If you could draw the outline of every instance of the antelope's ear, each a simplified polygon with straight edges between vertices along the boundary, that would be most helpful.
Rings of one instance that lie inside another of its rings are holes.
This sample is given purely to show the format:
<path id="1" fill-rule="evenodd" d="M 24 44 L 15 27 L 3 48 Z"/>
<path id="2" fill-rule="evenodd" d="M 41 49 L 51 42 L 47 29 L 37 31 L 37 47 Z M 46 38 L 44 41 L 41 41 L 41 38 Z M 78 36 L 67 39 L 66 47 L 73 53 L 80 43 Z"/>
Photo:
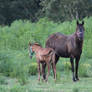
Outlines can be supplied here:
<path id="1" fill-rule="evenodd" d="M 84 21 L 82 21 L 82 25 L 84 25 Z"/>
<path id="2" fill-rule="evenodd" d="M 77 20 L 76 24 L 79 25 L 79 21 Z"/>
<path id="3" fill-rule="evenodd" d="M 34 43 L 35 45 L 39 45 L 39 43 Z"/>

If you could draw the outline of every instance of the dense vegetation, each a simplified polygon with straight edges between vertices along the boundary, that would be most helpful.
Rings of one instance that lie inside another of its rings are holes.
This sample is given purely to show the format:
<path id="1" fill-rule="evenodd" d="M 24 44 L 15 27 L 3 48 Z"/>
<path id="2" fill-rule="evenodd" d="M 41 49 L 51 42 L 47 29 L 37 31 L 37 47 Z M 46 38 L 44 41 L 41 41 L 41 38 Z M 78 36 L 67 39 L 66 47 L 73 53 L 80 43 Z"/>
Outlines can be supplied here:
<path id="1" fill-rule="evenodd" d="M 31 92 L 34 85 L 37 87 L 39 86 L 39 83 L 37 86 L 37 76 L 33 77 L 32 76 L 37 74 L 37 66 L 35 58 L 35 54 L 32 60 L 29 58 L 28 51 L 28 45 L 29 41 L 34 42 L 39 42 L 44 48 L 46 40 L 50 34 L 57 32 L 60 32 L 68 35 L 73 33 L 74 31 L 75 33 L 76 25 L 76 21 L 74 20 L 71 22 L 65 21 L 67 22 L 61 23 L 55 23 L 52 21 L 50 21 L 46 18 L 41 18 L 37 23 L 33 23 L 29 21 L 25 20 L 24 21 L 20 20 L 17 21 L 17 20 L 12 23 L 11 26 L 3 26 L 5 27 L 0 26 L 0 84 L 6 85 L 4 86 L 0 86 L 1 92 L 5 92 L 7 91 L 5 90 L 10 90 L 6 92 L 25 92 L 26 92 L 27 87 L 29 91 L 28 92 Z M 83 79 L 84 81 L 78 83 L 73 85 L 80 85 L 84 83 L 84 82 L 88 80 L 83 78 L 87 77 L 88 79 L 92 78 L 92 37 L 92 17 L 88 18 L 86 18 L 84 19 L 85 23 L 85 35 L 83 47 L 83 51 L 82 56 L 80 61 L 79 76 L 82 77 L 81 80 Z M 68 82 L 72 84 L 72 79 L 69 77 L 72 75 L 70 71 L 71 69 L 69 59 L 65 59 L 61 58 L 58 63 L 57 66 L 57 83 L 63 82 L 64 83 Z M 51 85 L 53 87 L 55 86 L 53 83 L 52 76 L 51 78 L 49 86 L 46 85 L 41 83 L 43 87 L 49 87 L 50 90 Z M 13 84 L 14 86 L 9 82 L 6 81 L 6 78 L 10 79 L 15 78 L 14 80 L 15 85 Z M 68 86 L 64 87 L 65 84 L 59 84 L 62 86 L 59 86 L 57 90 L 63 89 L 63 88 L 67 90 L 67 87 Z M 71 88 L 74 88 L 73 91 L 78 92 L 76 86 Z M 39 89 L 39 92 L 43 92 L 42 89 L 38 88 Z M 27 86 L 22 86 L 19 84 L 24 84 Z M 54 76 L 52 74 L 52 70 L 50 75 Z M 11 88 L 8 88 L 8 84 L 9 86 Z M 69 91 L 64 91 L 67 92 L 71 92 Z M 92 83 L 88 83 L 91 85 Z M 66 84 L 68 85 L 70 85 L 71 84 Z M 49 92 L 53 92 L 53 89 L 52 91 Z M 86 87 L 85 90 L 87 90 Z M 30 87 L 31 84 L 31 89 Z M 31 79 L 30 77 L 31 75 Z M 56 88 L 58 87 L 54 87 Z M 36 90 L 35 88 L 34 90 Z M 89 92 L 88 90 L 87 92 Z M 61 80 L 63 81 L 60 81 Z M 69 86 L 68 87 L 69 89 Z"/>
<path id="2" fill-rule="evenodd" d="M 39 20 L 40 18 L 45 17 L 49 18 L 49 19 L 54 21 L 57 22 L 61 22 L 67 20 L 72 20 L 76 18 L 83 19 L 83 18 L 89 16 L 87 17 L 92 16 L 92 0 L 0 0 L 0 24 L 8 24 L 10 25 L 14 20 L 25 19 L 32 20 L 30 21 L 35 22 Z"/>

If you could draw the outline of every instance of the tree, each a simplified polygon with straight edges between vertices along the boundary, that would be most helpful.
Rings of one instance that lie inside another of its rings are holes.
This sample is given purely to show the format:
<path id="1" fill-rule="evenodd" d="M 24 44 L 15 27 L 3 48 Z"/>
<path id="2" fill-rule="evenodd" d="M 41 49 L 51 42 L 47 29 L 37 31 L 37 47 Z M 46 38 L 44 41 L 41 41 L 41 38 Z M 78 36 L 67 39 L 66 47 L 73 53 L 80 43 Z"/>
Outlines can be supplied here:
<path id="1" fill-rule="evenodd" d="M 77 18 L 78 20 L 78 18 L 81 19 L 92 14 L 90 11 L 92 11 L 92 5 L 90 4 L 92 4 L 91 0 L 42 0 L 41 5 L 42 3 L 43 9 L 44 13 L 45 11 L 45 16 L 51 19 L 52 20 L 57 21 L 72 20 Z"/>
<path id="2" fill-rule="evenodd" d="M 9 24 L 15 20 L 18 19 L 29 19 L 33 22 L 35 22 L 37 20 L 37 16 L 36 16 L 38 11 L 40 10 L 38 9 L 42 9 L 41 8 L 40 4 L 39 6 L 40 0 L 26 0 L 28 1 L 24 0 L 1 0 L 0 3 L 0 14 L 1 18 L 0 19 L 4 21 L 2 22 L 1 20 L 0 24 L 4 24 L 2 23 L 7 24 Z"/>
<path id="3" fill-rule="evenodd" d="M 12 23 L 14 20 L 23 19 L 21 20 L 27 19 L 31 21 L 31 22 L 35 22 L 41 18 L 44 17 L 46 17 L 56 22 L 60 21 L 61 22 L 68 20 L 78 19 L 82 19 L 87 16 L 91 16 L 92 14 L 92 0 L 0 0 L 0 24 L 8 24 L 8 25 Z"/>

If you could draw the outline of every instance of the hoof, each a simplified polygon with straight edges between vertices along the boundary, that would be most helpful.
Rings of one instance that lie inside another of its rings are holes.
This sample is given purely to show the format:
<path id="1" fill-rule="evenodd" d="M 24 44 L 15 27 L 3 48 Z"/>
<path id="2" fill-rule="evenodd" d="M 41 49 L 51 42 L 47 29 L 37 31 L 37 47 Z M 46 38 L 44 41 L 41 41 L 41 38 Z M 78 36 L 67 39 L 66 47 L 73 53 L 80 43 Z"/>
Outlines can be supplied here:
<path id="1" fill-rule="evenodd" d="M 76 78 L 77 81 L 79 81 L 79 78 Z"/>
<path id="2" fill-rule="evenodd" d="M 40 82 L 40 79 L 37 80 Z"/>
<path id="3" fill-rule="evenodd" d="M 48 82 L 48 79 L 45 79 L 45 82 Z"/>
<path id="4" fill-rule="evenodd" d="M 48 82 L 47 78 L 45 81 Z"/>
<path id="5" fill-rule="evenodd" d="M 77 79 L 73 78 L 73 82 L 76 82 L 76 80 Z"/>
<path id="6" fill-rule="evenodd" d="M 46 82 L 46 80 L 44 79 L 42 79 L 42 82 Z"/>
<path id="7" fill-rule="evenodd" d="M 56 79 L 54 79 L 55 84 L 56 83 Z"/>

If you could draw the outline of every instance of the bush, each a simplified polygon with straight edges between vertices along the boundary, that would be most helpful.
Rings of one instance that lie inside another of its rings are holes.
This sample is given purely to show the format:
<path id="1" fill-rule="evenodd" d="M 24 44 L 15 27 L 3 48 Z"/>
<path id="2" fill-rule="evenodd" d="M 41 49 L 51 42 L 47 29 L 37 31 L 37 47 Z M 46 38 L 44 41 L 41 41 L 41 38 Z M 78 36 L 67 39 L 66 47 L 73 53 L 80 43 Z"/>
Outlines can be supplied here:
<path id="1" fill-rule="evenodd" d="M 7 76 L 10 76 L 10 72 L 12 72 L 13 66 L 13 62 L 11 60 L 12 57 L 10 56 L 8 51 L 2 50 L 0 53 L 0 72 Z"/>
<path id="2" fill-rule="evenodd" d="M 6 79 L 4 76 L 0 75 L 0 85 L 5 84 L 7 84 Z"/>
<path id="3" fill-rule="evenodd" d="M 37 67 L 36 62 L 32 62 L 35 60 L 29 58 L 28 51 L 28 45 L 29 41 L 34 42 L 38 42 L 42 44 L 42 46 L 44 46 L 47 39 L 49 35 L 56 32 L 60 32 L 64 34 L 71 34 L 75 32 L 76 28 L 76 22 L 75 20 L 70 23 L 70 22 L 59 23 L 54 23 L 51 21 L 46 20 L 48 19 L 42 18 L 44 19 L 40 19 L 37 23 L 32 23 L 28 21 L 17 20 L 12 23 L 11 26 L 8 26 L 0 27 L 0 73 L 2 73 L 7 76 L 14 77 L 18 78 L 20 82 L 22 81 L 24 85 L 27 80 L 27 76 L 28 78 L 30 73 L 30 75 L 35 75 L 37 72 Z M 92 53 L 91 49 L 92 43 L 92 23 L 92 17 L 88 18 L 90 19 L 86 18 L 84 19 L 85 23 L 85 34 L 83 48 L 83 53 L 82 53 L 84 60 L 85 58 L 89 59 L 92 59 Z M 69 71 L 71 68 L 70 62 L 66 62 L 66 58 L 63 62 L 62 59 L 61 60 L 60 63 L 57 64 L 57 71 L 65 71 L 69 72 Z M 86 67 L 85 69 L 85 65 L 80 65 L 80 69 L 79 70 L 80 76 L 89 76 L 89 67 Z M 88 61 L 91 62 L 91 61 L 92 60 Z M 62 61 L 62 64 L 61 62 Z"/>
<path id="4" fill-rule="evenodd" d="M 26 92 L 26 89 L 20 86 L 15 85 L 14 87 L 10 89 L 10 92 Z"/>
<path id="5" fill-rule="evenodd" d="M 9 92 L 7 91 L 8 89 L 6 87 L 2 86 L 0 86 L 0 92 Z"/>
<path id="6" fill-rule="evenodd" d="M 65 71 L 69 71 L 71 68 L 71 63 L 69 61 L 65 61 L 63 62 L 62 63 L 62 64 L 64 68 Z"/>
<path id="7" fill-rule="evenodd" d="M 79 69 L 79 75 L 82 77 L 89 77 L 90 75 L 90 69 L 91 71 L 90 67 L 91 69 L 91 65 L 86 63 L 82 64 L 80 64 Z"/>
<path id="8" fill-rule="evenodd" d="M 79 89 L 77 88 L 73 88 L 73 92 L 79 92 Z"/>
<path id="9" fill-rule="evenodd" d="M 25 54 L 23 54 L 18 51 L 18 52 L 14 50 L 15 51 L 11 50 L 7 50 L 6 52 L 4 49 L 0 55 L 0 72 L 7 76 L 14 77 L 18 78 L 20 81 L 20 83 L 21 81 L 24 85 L 27 80 L 28 74 L 28 69 L 29 68 L 25 67 L 28 63 L 26 63 L 24 57 L 25 59 L 24 55 Z"/>
<path id="10" fill-rule="evenodd" d="M 31 63 L 28 65 L 29 69 L 29 74 L 32 75 L 36 75 L 37 73 L 37 66 L 38 68 L 37 63 Z"/>

